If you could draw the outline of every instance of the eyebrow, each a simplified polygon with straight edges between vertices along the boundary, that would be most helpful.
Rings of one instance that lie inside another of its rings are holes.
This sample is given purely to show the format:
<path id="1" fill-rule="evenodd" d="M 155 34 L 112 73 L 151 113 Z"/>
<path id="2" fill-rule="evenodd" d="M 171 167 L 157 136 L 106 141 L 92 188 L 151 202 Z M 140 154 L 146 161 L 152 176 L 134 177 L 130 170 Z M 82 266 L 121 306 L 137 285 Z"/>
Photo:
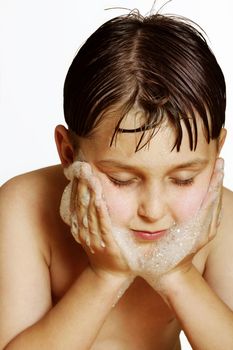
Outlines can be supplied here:
<path id="1" fill-rule="evenodd" d="M 184 169 L 188 168 L 192 168 L 203 167 L 206 165 L 207 165 L 208 161 L 209 160 L 201 158 L 197 158 L 190 161 L 178 164 L 174 164 L 169 166 L 170 170 L 168 171 L 175 171 Z M 119 168 L 124 170 L 128 170 L 132 171 L 139 170 L 140 172 L 141 167 L 139 166 L 130 165 L 126 163 L 121 162 L 111 159 L 105 159 L 107 160 L 102 160 L 96 163 L 99 164 L 97 165 L 103 166 Z"/>

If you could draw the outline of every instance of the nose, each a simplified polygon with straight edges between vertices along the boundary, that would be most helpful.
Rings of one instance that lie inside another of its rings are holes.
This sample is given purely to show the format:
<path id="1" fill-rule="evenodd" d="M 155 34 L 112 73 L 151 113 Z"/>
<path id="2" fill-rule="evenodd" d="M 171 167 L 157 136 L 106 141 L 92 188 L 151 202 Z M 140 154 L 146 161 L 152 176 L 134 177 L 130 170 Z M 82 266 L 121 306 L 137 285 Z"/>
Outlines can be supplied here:
<path id="1" fill-rule="evenodd" d="M 154 222 L 159 220 L 165 216 L 166 212 L 166 208 L 167 206 L 166 201 L 165 194 L 161 191 L 157 189 L 157 190 L 153 187 L 154 188 L 149 188 L 146 190 L 144 190 L 140 197 L 140 201 L 138 207 L 138 215 L 144 220 L 148 222 Z"/>

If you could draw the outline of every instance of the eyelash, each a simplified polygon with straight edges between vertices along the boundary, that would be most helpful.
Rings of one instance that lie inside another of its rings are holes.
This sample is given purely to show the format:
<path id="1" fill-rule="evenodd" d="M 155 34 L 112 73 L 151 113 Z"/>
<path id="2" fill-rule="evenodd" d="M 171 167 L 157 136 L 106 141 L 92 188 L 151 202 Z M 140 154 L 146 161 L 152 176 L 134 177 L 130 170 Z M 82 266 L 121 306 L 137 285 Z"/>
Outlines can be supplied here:
<path id="1" fill-rule="evenodd" d="M 189 178 L 191 179 L 182 180 L 176 179 L 172 179 L 172 182 L 176 185 L 181 187 L 182 186 L 191 186 L 193 184 L 194 180 L 193 178 Z M 121 181 L 113 178 L 109 176 L 109 179 L 115 186 L 119 187 L 130 186 L 128 185 L 132 184 L 132 180 L 125 181 Z"/>
<path id="2" fill-rule="evenodd" d="M 108 177 L 109 179 L 115 186 L 120 187 L 127 186 L 131 184 L 132 182 L 132 180 L 125 181 L 121 181 L 113 178 L 109 176 Z"/>
<path id="3" fill-rule="evenodd" d="M 173 183 L 178 186 L 191 186 L 193 184 L 194 180 L 193 178 L 189 178 L 191 179 L 181 180 L 177 179 L 173 179 Z"/>

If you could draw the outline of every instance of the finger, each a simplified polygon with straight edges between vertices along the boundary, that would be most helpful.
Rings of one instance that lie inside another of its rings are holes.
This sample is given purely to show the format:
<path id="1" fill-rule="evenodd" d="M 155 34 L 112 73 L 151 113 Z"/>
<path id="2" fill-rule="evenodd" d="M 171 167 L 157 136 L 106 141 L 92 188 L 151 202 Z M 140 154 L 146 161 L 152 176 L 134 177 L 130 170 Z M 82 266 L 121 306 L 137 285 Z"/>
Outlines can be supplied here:
<path id="1" fill-rule="evenodd" d="M 202 213 L 205 215 L 204 219 L 209 222 L 208 228 L 207 231 L 207 237 L 208 241 L 212 240 L 215 236 L 217 232 L 217 227 L 219 219 L 219 215 L 221 206 L 222 190 L 223 178 L 223 174 L 220 170 L 214 174 L 212 183 L 213 187 L 209 193 L 209 199 L 208 197 L 209 202 L 206 207 L 205 209 L 206 213 Z"/>
<path id="2" fill-rule="evenodd" d="M 96 187 L 96 180 L 93 176 L 85 178 L 84 176 L 80 182 L 79 189 L 80 198 L 79 199 L 81 204 L 80 209 L 80 217 L 79 219 L 81 223 L 80 231 L 79 235 L 81 240 L 85 243 L 86 247 L 90 250 L 91 253 L 95 253 L 96 251 L 101 250 L 106 247 L 101 237 L 102 232 L 102 228 L 97 218 L 97 214 L 96 205 L 97 197 L 100 198 L 101 189 Z M 88 195 L 88 199 L 84 198 Z M 84 208 L 84 210 L 81 209 Z"/>
<path id="3" fill-rule="evenodd" d="M 214 207 L 212 219 L 211 226 L 210 225 L 209 239 L 213 239 L 217 231 L 217 227 L 218 227 L 220 223 L 220 219 L 222 204 L 222 198 L 223 186 L 222 188 L 223 181 L 223 177 L 222 175 L 222 179 L 218 180 L 220 181 L 220 187 L 218 199 L 216 200 L 216 204 Z"/>
<path id="4" fill-rule="evenodd" d="M 222 207 L 223 191 L 223 184 L 221 190 L 219 205 L 218 207 L 217 222 L 217 227 L 219 226 L 221 221 L 222 215 Z"/>
<path id="5" fill-rule="evenodd" d="M 95 177 L 89 178 L 89 183 L 91 190 L 93 194 L 89 209 L 90 229 L 90 233 L 93 237 L 93 243 L 97 249 L 102 248 L 102 249 L 106 247 L 105 234 L 111 230 L 111 226 L 110 219 L 108 212 L 102 213 L 102 222 L 99 217 L 101 208 L 104 204 L 102 189 L 99 179 Z M 108 225 L 108 227 L 105 226 Z"/>
<path id="6" fill-rule="evenodd" d="M 76 178 L 74 178 L 72 182 L 71 190 L 70 203 L 70 211 L 72 215 L 75 211 L 75 205 L 77 190 L 78 183 L 78 179 Z"/>
<path id="7" fill-rule="evenodd" d="M 112 227 L 110 218 L 106 203 L 103 196 L 102 189 L 99 179 L 95 177 L 93 177 L 89 179 L 89 185 L 93 193 L 92 210 L 90 219 L 93 224 L 93 232 L 95 235 L 95 230 L 97 230 L 101 246 L 103 247 L 107 244 L 110 245 L 111 239 L 111 233 Z"/>
<path id="8" fill-rule="evenodd" d="M 79 237 L 79 230 L 77 217 L 76 210 L 76 197 L 77 193 L 78 179 L 76 178 L 74 178 L 73 182 L 72 180 L 70 199 L 69 205 L 70 207 L 70 220 L 71 232 L 73 236 L 78 243 L 81 243 Z"/>
<path id="9" fill-rule="evenodd" d="M 77 221 L 77 217 L 76 215 L 72 215 L 71 218 L 71 232 L 75 240 L 80 244 L 81 244 L 81 242 L 79 238 L 79 229 Z"/>
<path id="10" fill-rule="evenodd" d="M 88 230 L 87 209 L 89 204 L 90 198 L 90 193 L 86 184 L 82 179 L 79 179 L 77 187 L 76 197 L 75 201 L 76 205 L 75 211 L 77 216 L 77 220 L 79 232 L 78 233 L 81 244 L 84 245 L 90 246 L 90 239 Z"/>
<path id="11" fill-rule="evenodd" d="M 219 197 L 221 190 L 223 178 L 223 159 L 219 158 L 216 162 L 215 168 L 212 175 L 208 189 L 207 193 L 201 206 L 201 210 L 207 210 L 215 203 L 217 198 Z"/>
<path id="12" fill-rule="evenodd" d="M 110 251 L 111 248 L 111 253 L 113 254 L 117 254 L 118 248 L 113 237 L 112 232 L 112 226 L 110 217 L 106 203 L 102 200 L 97 203 L 96 210 L 96 214 L 99 226 L 100 228 L 101 226 L 101 238 L 103 242 Z"/>
<path id="13" fill-rule="evenodd" d="M 202 233 L 198 242 L 199 246 L 205 244 L 210 240 L 214 238 L 216 234 L 216 230 L 219 213 L 219 209 L 221 206 L 221 197 L 223 177 L 223 160 L 219 158 L 216 162 L 215 166 L 210 182 L 207 193 L 200 208 L 197 213 L 195 217 L 195 221 L 199 227 L 199 229 Z"/>
<path id="14" fill-rule="evenodd" d="M 95 204 L 95 195 L 92 191 L 90 201 L 87 212 L 88 229 L 89 233 L 90 241 L 90 247 L 94 253 L 95 252 L 101 250 L 106 247 L 105 246 L 105 245 L 103 241 L 102 242 L 101 233 L 102 227 L 100 227 L 97 217 L 96 209 Z"/>
<path id="15" fill-rule="evenodd" d="M 212 222 L 215 226 L 215 218 L 217 221 L 217 214 L 219 210 L 219 208 L 221 204 L 220 200 L 221 198 L 221 193 L 223 177 L 223 173 L 218 173 L 214 174 L 213 180 L 213 186 L 211 190 L 209 190 L 207 194 L 203 204 L 199 211 L 199 212 L 198 216 L 201 222 L 205 223 L 209 222 L 210 227 L 212 226 Z"/>

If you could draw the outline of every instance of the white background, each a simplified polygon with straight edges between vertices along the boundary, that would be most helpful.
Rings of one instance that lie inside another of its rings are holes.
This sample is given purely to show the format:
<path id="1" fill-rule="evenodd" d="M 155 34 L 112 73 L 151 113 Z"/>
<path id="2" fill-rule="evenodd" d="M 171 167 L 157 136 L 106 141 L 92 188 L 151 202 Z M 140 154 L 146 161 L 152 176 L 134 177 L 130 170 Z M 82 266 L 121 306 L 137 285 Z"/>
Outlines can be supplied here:
<path id="1" fill-rule="evenodd" d="M 63 82 L 68 68 L 77 50 L 85 40 L 97 27 L 108 19 L 127 12 L 126 10 L 104 10 L 113 7 L 138 8 L 143 15 L 151 11 L 153 0 L 40 0 L 0 0 L 0 162 L 0 185 L 13 176 L 34 169 L 58 163 L 59 161 L 55 146 L 53 134 L 55 125 L 63 123 L 62 96 Z M 231 153 L 233 149 L 233 64 L 232 36 L 233 28 L 231 0 L 212 1 L 208 0 L 173 0 L 164 7 L 162 12 L 173 13 L 186 16 L 195 21 L 205 30 L 209 38 L 209 43 L 217 58 L 225 75 L 227 86 L 227 101 L 226 126 L 228 130 L 228 137 L 222 155 L 226 160 L 224 185 L 233 189 L 233 165 Z M 166 1 L 156 0 L 155 11 L 159 9 Z M 183 339 L 183 349 L 190 349 Z"/>

